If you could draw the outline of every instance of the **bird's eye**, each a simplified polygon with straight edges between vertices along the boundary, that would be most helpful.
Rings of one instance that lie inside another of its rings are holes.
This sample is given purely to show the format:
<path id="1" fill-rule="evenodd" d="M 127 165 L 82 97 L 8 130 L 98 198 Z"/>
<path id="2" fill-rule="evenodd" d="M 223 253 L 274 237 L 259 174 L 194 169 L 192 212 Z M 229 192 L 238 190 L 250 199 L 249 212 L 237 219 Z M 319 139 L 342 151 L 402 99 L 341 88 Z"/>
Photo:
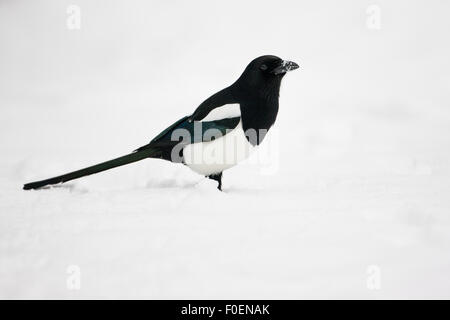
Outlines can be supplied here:
<path id="1" fill-rule="evenodd" d="M 260 67 L 260 69 L 264 71 L 267 70 L 267 65 L 266 64 L 262 64 Z"/>

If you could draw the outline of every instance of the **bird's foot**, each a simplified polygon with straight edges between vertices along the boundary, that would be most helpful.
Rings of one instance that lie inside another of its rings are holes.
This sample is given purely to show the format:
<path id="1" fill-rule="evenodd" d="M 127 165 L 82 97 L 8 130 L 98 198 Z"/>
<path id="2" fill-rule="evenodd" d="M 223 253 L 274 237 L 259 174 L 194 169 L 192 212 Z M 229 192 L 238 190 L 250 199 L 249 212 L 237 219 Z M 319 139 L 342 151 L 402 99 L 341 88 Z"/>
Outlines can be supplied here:
<path id="1" fill-rule="evenodd" d="M 217 174 L 213 174 L 208 176 L 205 176 L 210 179 L 214 180 L 218 182 L 218 190 L 222 191 L 222 172 L 221 172 Z"/>

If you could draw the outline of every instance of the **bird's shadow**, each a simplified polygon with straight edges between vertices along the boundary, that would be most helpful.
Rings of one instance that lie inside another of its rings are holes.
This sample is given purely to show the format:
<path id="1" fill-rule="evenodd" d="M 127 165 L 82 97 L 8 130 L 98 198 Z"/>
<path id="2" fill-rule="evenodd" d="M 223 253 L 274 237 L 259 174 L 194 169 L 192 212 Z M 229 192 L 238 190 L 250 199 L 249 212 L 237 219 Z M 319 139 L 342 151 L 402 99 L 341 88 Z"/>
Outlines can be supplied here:
<path id="1" fill-rule="evenodd" d="M 245 195 L 243 194 L 251 195 L 255 195 L 264 194 L 269 192 L 270 191 L 266 189 L 256 188 L 237 186 L 231 186 L 229 187 L 225 187 L 223 188 L 223 192 L 227 194 L 234 194 Z"/>
<path id="2" fill-rule="evenodd" d="M 159 189 L 157 188 L 165 189 L 163 188 L 172 189 L 190 189 L 195 187 L 204 180 L 192 181 L 179 181 L 176 179 L 164 179 L 166 180 L 154 181 L 148 181 L 146 184 L 145 188 L 150 189 Z"/>
<path id="3" fill-rule="evenodd" d="M 62 184 L 51 185 L 42 187 L 37 190 L 37 191 L 60 190 L 67 190 L 70 192 L 74 192 L 85 193 L 89 191 L 85 188 L 83 188 L 78 185 L 74 183 L 60 183 Z"/>

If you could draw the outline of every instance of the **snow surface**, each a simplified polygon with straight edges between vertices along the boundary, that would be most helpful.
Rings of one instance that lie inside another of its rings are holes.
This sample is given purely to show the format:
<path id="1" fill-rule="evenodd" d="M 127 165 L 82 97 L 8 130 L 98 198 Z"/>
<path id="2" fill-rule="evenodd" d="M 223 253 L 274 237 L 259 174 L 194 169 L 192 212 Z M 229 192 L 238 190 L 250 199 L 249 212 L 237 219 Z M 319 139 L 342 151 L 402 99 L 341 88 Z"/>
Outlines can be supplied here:
<path id="1" fill-rule="evenodd" d="M 381 30 L 366 28 L 366 9 L 373 1 L 347 1 L 289 2 L 273 5 L 273 1 L 179 2 L 119 1 L 45 1 L 4 1 L 0 2 L 0 135 L 0 298 L 289 298 L 450 298 L 450 49 L 448 37 L 450 3 L 442 1 L 378 1 L 381 11 Z M 282 86 L 279 119 L 259 154 L 267 154 L 271 162 L 250 161 L 224 172 L 224 192 L 217 192 L 215 182 L 204 179 L 183 166 L 156 160 L 144 161 L 46 190 L 21 191 L 23 183 L 63 173 L 124 154 L 146 143 L 168 125 L 193 111 L 206 97 L 234 81 L 252 58 L 264 54 L 275 54 L 298 63 L 301 68 L 287 75 Z M 66 7 L 73 2 L 81 7 L 81 30 L 66 29 Z M 67 286 L 71 265 L 81 271 L 79 291 Z M 379 286 L 370 286 L 374 270 L 379 271 Z M 291 8 L 279 15 L 275 11 L 280 8 Z"/>

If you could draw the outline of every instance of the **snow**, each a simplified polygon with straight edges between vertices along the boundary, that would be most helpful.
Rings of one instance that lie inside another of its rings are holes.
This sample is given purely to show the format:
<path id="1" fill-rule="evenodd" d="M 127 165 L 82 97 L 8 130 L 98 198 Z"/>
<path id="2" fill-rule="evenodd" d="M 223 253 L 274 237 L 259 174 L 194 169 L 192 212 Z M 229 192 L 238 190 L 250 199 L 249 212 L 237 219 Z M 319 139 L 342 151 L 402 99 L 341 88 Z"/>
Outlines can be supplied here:
<path id="1" fill-rule="evenodd" d="M 445 35 L 450 23 L 446 16 L 450 3 L 410 1 L 380 2 L 381 30 L 371 30 L 366 27 L 366 3 L 324 1 L 316 4 L 287 3 L 276 6 L 292 8 L 277 17 L 270 2 L 258 2 L 258 14 L 251 3 L 181 3 L 119 2 L 102 6 L 88 1 L 76 1 L 81 9 L 81 30 L 66 30 L 66 3 L 48 0 L 40 3 L 5 2 L 0 5 L 0 106 L 2 113 L 0 120 L 0 298 L 231 298 L 238 299 L 363 298 L 450 298 L 450 63 L 450 47 Z M 248 161 L 225 172 L 222 193 L 217 190 L 215 182 L 203 178 L 182 165 L 155 160 L 141 162 L 40 191 L 21 191 L 23 183 L 56 175 L 128 153 L 147 142 L 171 123 L 192 112 L 204 98 L 235 81 L 250 60 L 261 54 L 275 54 L 298 63 L 301 67 L 286 76 L 282 85 L 279 118 L 258 152 Z M 80 273 L 80 289 L 67 286 L 75 267 Z"/>

